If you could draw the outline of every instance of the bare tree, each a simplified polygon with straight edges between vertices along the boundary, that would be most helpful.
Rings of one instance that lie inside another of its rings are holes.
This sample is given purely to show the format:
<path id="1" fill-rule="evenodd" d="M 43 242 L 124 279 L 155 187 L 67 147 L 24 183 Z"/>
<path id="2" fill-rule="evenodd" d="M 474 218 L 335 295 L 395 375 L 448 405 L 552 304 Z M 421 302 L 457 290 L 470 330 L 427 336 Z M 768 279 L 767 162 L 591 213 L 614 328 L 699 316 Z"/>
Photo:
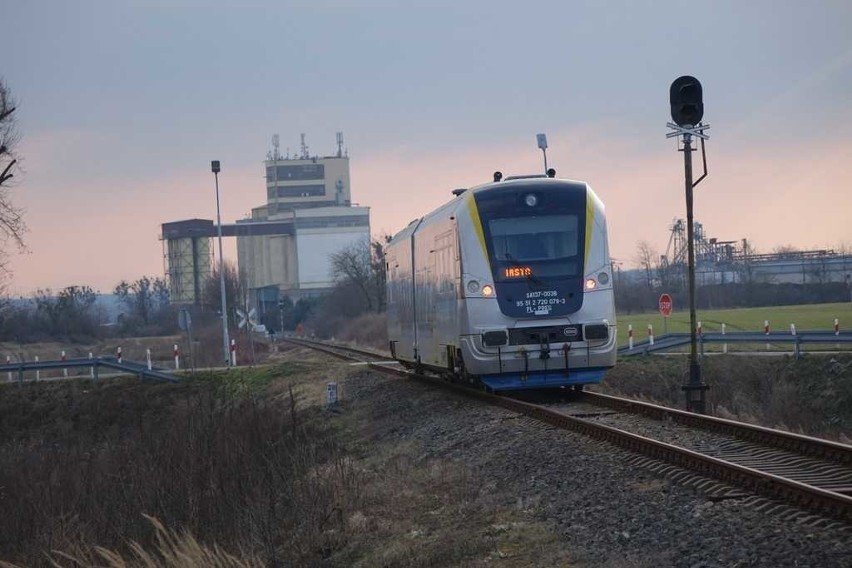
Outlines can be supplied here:
<path id="1" fill-rule="evenodd" d="M 124 318 L 123 324 L 126 330 L 137 332 L 142 328 L 158 320 L 162 323 L 166 319 L 173 324 L 173 318 L 166 318 L 171 315 L 168 288 L 165 279 L 157 277 L 150 278 L 146 276 L 131 283 L 123 280 L 115 287 L 113 292 L 129 311 L 128 317 Z"/>
<path id="2" fill-rule="evenodd" d="M 236 309 L 243 309 L 245 295 L 243 291 L 244 282 L 242 280 L 235 264 L 225 260 L 224 265 L 224 274 L 226 298 L 226 302 L 228 309 L 228 324 L 230 328 L 237 325 Z M 209 278 L 205 281 L 202 295 L 205 305 L 219 311 L 221 304 L 221 282 L 218 264 L 211 273 Z"/>
<path id="3" fill-rule="evenodd" d="M 657 251 L 645 240 L 637 242 L 637 255 L 636 259 L 639 266 L 644 270 L 645 274 L 646 284 L 648 288 L 653 288 L 653 274 L 656 267 L 656 262 L 659 257 Z"/>
<path id="4" fill-rule="evenodd" d="M 783 258 L 793 258 L 798 257 L 801 250 L 793 245 L 788 244 L 786 245 L 780 245 L 773 248 L 772 253 L 778 255 Z"/>
<path id="5" fill-rule="evenodd" d="M 9 193 L 11 182 L 18 162 L 16 150 L 20 137 L 16 127 L 16 103 L 2 78 L 0 78 L 0 272 L 7 272 L 5 244 L 10 240 L 14 242 L 19 249 L 24 249 L 23 234 L 26 230 L 22 211 L 13 205 Z"/>
<path id="6" fill-rule="evenodd" d="M 373 283 L 377 300 L 376 312 L 383 313 L 386 309 L 386 286 L 385 247 L 392 239 L 392 235 L 384 234 L 371 242 L 372 255 L 371 256 L 371 269 L 373 272 Z"/>
<path id="7" fill-rule="evenodd" d="M 845 256 L 852 256 L 852 242 L 841 242 L 832 248 L 837 252 L 838 255 Z"/>
<path id="8" fill-rule="evenodd" d="M 365 303 L 366 311 L 372 311 L 377 307 L 376 289 L 374 282 L 374 275 L 371 246 L 367 240 L 359 240 L 330 255 L 331 269 L 332 278 L 340 285 L 352 285 L 359 291 Z"/>
<path id="9" fill-rule="evenodd" d="M 83 337 L 94 337 L 97 333 L 98 322 L 94 307 L 97 300 L 97 293 L 88 286 L 68 286 L 54 295 L 51 290 L 38 290 L 34 296 L 37 311 L 46 321 L 46 329 L 51 337 L 58 338 Z"/>

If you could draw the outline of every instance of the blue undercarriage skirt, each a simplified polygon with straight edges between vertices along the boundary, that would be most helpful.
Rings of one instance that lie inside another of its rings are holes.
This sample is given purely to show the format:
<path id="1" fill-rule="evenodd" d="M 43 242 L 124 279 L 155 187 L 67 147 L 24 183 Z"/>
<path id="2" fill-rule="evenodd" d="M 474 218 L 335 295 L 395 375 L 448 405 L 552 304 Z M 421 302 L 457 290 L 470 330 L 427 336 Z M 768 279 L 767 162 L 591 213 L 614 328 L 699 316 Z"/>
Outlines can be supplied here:
<path id="1" fill-rule="evenodd" d="M 604 376 L 606 369 L 602 368 L 587 368 L 585 369 L 571 369 L 567 377 L 564 371 L 531 372 L 525 375 L 521 373 L 511 373 L 484 375 L 479 377 L 482 383 L 492 390 L 514 390 L 552 388 L 571 385 L 600 383 Z"/>

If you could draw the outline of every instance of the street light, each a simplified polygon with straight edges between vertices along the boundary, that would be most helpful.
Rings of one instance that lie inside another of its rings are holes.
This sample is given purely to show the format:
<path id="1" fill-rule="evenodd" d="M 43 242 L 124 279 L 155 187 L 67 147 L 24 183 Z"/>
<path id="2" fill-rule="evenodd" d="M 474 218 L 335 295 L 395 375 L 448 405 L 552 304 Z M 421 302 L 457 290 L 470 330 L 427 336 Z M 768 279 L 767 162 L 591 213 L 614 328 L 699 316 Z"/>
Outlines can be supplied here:
<path id="1" fill-rule="evenodd" d="M 220 278 L 221 300 L 222 319 L 223 331 L 223 341 L 225 366 L 230 366 L 229 338 L 227 320 L 227 308 L 224 269 L 221 219 L 220 212 L 218 180 L 218 174 L 220 171 L 220 163 L 217 159 L 211 162 L 211 168 L 215 177 L 218 239 L 219 255 L 219 266 Z"/>

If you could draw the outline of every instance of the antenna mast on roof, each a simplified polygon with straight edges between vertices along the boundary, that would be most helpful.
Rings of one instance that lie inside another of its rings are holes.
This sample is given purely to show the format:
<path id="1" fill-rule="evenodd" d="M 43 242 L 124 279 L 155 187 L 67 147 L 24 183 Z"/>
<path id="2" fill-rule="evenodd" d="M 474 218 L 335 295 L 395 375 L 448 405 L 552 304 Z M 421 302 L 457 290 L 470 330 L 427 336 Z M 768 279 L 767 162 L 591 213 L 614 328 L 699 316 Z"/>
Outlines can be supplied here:
<path id="1" fill-rule="evenodd" d="M 274 134 L 272 137 L 272 143 L 273 149 L 270 155 L 268 155 L 269 159 L 277 161 L 281 159 L 281 155 L 279 150 L 280 148 L 280 139 L 278 134 Z"/>
<path id="2" fill-rule="evenodd" d="M 301 133 L 301 156 L 299 156 L 303 159 L 309 159 L 309 149 L 305 142 L 305 133 Z"/>
<path id="3" fill-rule="evenodd" d="M 336 135 L 337 139 L 337 147 L 338 145 L 337 153 L 337 157 L 340 158 L 344 155 L 342 150 L 343 146 L 343 133 L 338 131 Z"/>

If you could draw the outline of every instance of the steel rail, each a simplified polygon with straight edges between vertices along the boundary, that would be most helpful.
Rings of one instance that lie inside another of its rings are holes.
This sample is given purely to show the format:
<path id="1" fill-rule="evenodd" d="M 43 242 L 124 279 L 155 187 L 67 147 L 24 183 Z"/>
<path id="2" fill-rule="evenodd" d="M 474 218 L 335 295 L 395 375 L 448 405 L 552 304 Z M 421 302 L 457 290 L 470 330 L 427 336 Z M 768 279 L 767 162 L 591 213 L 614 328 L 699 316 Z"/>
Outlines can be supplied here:
<path id="1" fill-rule="evenodd" d="M 669 420 L 692 427 L 737 437 L 737 438 L 771 446 L 804 455 L 833 461 L 846 465 L 852 465 L 852 446 L 832 441 L 711 416 L 698 414 L 654 404 L 600 393 L 586 391 L 583 395 L 583 401 L 596 405 L 635 414 L 641 414 L 659 420 Z"/>
<path id="2" fill-rule="evenodd" d="M 632 452 L 665 462 L 729 484 L 744 488 L 756 494 L 780 500 L 847 523 L 852 523 L 852 497 L 816 487 L 778 475 L 735 463 L 574 416 L 569 415 L 538 405 L 458 385 L 435 377 L 408 372 L 379 363 L 371 363 L 367 365 L 377 371 L 403 376 L 451 390 L 518 413 L 559 428 L 577 432 L 592 438 L 604 441 Z M 653 413 L 674 418 L 689 426 L 699 425 L 691 419 L 697 415 L 646 403 L 624 400 L 594 393 L 593 398 L 609 403 L 622 405 L 620 409 L 644 414 Z M 842 444 L 793 434 L 788 435 L 804 446 L 817 442 L 837 453 L 843 457 L 850 449 Z M 773 433 L 775 441 L 788 437 L 787 433 L 750 425 L 741 425 L 746 427 L 725 433 L 737 435 L 741 432 L 748 432 L 752 435 Z M 325 344 L 301 340 L 298 344 L 326 352 L 340 358 L 348 358 L 344 351 L 359 351 L 352 348 L 334 346 L 338 351 L 334 352 Z M 716 418 L 718 428 L 733 428 L 741 423 Z"/>
<path id="3" fill-rule="evenodd" d="M 387 356 L 367 350 L 353 347 L 301 338 L 294 338 L 286 337 L 283 341 L 321 351 L 339 358 L 348 359 L 353 358 L 346 353 L 356 354 L 360 357 L 365 357 L 373 359 L 386 359 L 390 361 Z"/>
<path id="4" fill-rule="evenodd" d="M 761 495 L 780 499 L 848 523 L 852 523 L 852 497 L 811 486 L 800 482 L 717 458 L 581 418 L 571 416 L 518 400 L 477 392 L 480 398 L 539 420 L 557 427 L 579 432 L 590 437 L 608 442 L 634 452 L 694 471 L 700 474 L 742 487 Z"/>

